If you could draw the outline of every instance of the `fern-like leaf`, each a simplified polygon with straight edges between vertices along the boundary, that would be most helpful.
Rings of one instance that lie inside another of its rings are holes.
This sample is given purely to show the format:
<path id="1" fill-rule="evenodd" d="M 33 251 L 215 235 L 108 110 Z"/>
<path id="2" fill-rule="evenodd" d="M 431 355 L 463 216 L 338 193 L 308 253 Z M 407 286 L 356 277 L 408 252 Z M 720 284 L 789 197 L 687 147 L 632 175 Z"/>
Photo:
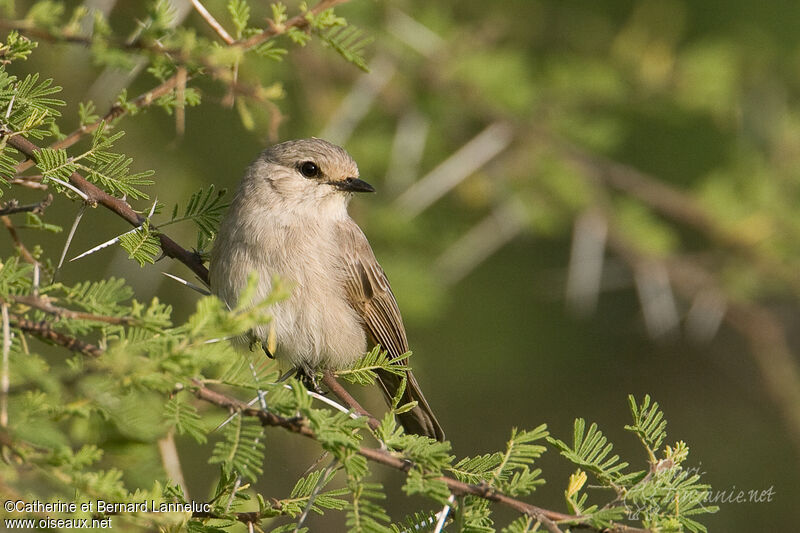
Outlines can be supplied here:
<path id="1" fill-rule="evenodd" d="M 546 438 L 550 443 L 560 450 L 561 454 L 575 464 L 595 474 L 601 481 L 611 483 L 619 483 L 624 475 L 621 471 L 629 466 L 627 462 L 621 462 L 618 455 L 609 456 L 613 447 L 594 423 L 589 426 L 587 431 L 585 419 L 579 418 L 574 422 L 573 443 L 569 445 L 562 441 L 551 437 Z"/>
<path id="2" fill-rule="evenodd" d="M 229 204 L 223 201 L 226 192 L 225 188 L 217 191 L 212 183 L 207 189 L 202 189 L 192 194 L 181 216 L 178 215 L 179 209 L 177 203 L 173 209 L 171 220 L 162 226 L 190 220 L 195 223 L 203 236 L 208 239 L 212 238 L 216 233 L 221 218 Z"/>
<path id="3" fill-rule="evenodd" d="M 318 32 L 324 43 L 332 48 L 349 62 L 366 72 L 370 72 L 363 54 L 364 50 L 374 39 L 362 30 L 352 25 L 332 27 L 326 31 Z"/>
<path id="4" fill-rule="evenodd" d="M 175 396 L 169 400 L 165 406 L 164 416 L 168 423 L 176 428 L 179 434 L 187 434 L 193 438 L 198 443 L 203 444 L 207 441 L 206 430 L 202 423 L 196 408 L 182 400 L 180 396 Z"/>
<path id="5" fill-rule="evenodd" d="M 410 352 L 394 357 L 389 357 L 388 352 L 384 350 L 377 344 L 373 349 L 356 362 L 351 368 L 336 372 L 337 377 L 341 377 L 349 382 L 364 385 L 369 385 L 374 384 L 377 378 L 377 370 L 384 370 L 401 376 L 411 369 L 407 364 L 401 364 L 401 362 L 410 356 Z"/>
<path id="6" fill-rule="evenodd" d="M 355 484 L 351 483 L 350 489 L 353 495 L 352 503 L 348 507 L 346 517 L 346 523 L 351 533 L 391 533 L 391 528 L 386 525 L 390 520 L 382 506 L 378 504 L 376 500 L 382 500 L 386 497 L 382 490 L 382 486 L 377 483 L 361 483 Z"/>
<path id="7" fill-rule="evenodd" d="M 650 395 L 646 395 L 640 405 L 638 405 L 633 395 L 629 395 L 628 399 L 631 412 L 634 422 L 632 425 L 626 425 L 625 429 L 636 434 L 647 450 L 652 465 L 656 462 L 656 452 L 666 437 L 666 427 L 667 423 L 657 402 L 651 403 Z"/>
<path id="8" fill-rule="evenodd" d="M 236 473 L 247 479 L 254 481 L 263 473 L 262 465 L 264 457 L 263 429 L 258 421 L 240 416 L 234 418 L 232 422 L 225 426 L 224 439 L 216 443 L 209 464 L 221 464 L 226 471 Z"/>
<path id="9" fill-rule="evenodd" d="M 146 264 L 154 264 L 157 257 L 160 253 L 160 242 L 157 236 L 150 229 L 148 221 L 145 221 L 140 227 L 131 232 L 126 233 L 119 236 L 120 245 L 128 252 L 129 258 L 135 260 L 142 266 Z"/>
<path id="10" fill-rule="evenodd" d="M 532 465 L 533 461 L 542 455 L 546 449 L 544 446 L 532 443 L 548 436 L 548 432 L 544 424 L 532 430 L 528 431 L 520 431 L 514 428 L 507 444 L 505 452 L 501 455 L 500 462 L 491 475 L 494 482 L 502 482 L 507 481 L 515 469 L 527 468 Z"/>
<path id="11" fill-rule="evenodd" d="M 450 472 L 459 480 L 467 483 L 478 484 L 482 482 L 488 482 L 493 478 L 495 469 L 499 466 L 503 459 L 504 455 L 499 452 L 482 455 L 470 458 L 465 458 L 461 460 L 453 466 L 446 469 Z"/>

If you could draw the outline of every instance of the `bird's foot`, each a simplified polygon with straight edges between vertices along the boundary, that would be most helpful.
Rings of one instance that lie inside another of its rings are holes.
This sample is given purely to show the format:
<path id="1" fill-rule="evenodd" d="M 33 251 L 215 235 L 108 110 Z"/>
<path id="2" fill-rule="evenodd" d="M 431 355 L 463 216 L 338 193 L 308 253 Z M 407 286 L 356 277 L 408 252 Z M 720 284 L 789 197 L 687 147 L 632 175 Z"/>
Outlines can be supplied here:
<path id="1" fill-rule="evenodd" d="M 309 390 L 321 394 L 325 394 L 325 392 L 321 389 L 317 380 L 317 374 L 315 370 L 303 366 L 299 366 L 296 371 L 295 375 L 304 385 Z"/>

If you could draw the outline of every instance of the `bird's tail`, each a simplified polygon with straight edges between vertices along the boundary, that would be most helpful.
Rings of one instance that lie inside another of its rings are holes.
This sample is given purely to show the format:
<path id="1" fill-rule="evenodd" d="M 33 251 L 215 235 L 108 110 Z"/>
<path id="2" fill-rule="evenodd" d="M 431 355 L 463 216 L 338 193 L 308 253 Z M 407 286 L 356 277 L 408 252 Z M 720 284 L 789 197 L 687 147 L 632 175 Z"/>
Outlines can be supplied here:
<path id="1" fill-rule="evenodd" d="M 414 401 L 418 404 L 412 409 L 398 415 L 398 420 L 406 432 L 429 437 L 438 441 L 445 441 L 444 431 L 433 413 L 411 371 L 406 373 L 406 388 L 398 405 L 403 405 Z M 391 403 L 404 377 L 384 371 L 378 371 L 378 378 L 387 401 Z"/>

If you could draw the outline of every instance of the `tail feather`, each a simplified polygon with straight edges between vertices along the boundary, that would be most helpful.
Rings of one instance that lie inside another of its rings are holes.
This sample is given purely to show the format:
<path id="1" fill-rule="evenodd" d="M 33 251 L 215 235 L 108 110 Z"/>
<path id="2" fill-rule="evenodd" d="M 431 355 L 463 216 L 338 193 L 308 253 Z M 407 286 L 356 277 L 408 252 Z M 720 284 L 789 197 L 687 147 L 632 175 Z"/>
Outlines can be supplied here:
<path id="1" fill-rule="evenodd" d="M 445 441 L 444 432 L 426 400 L 413 374 L 409 371 L 406 375 L 406 388 L 400 401 L 400 405 L 416 401 L 418 405 L 410 410 L 398 415 L 398 420 L 406 432 L 429 437 L 438 441 Z M 378 378 L 386 399 L 390 404 L 399 388 L 403 377 L 384 371 L 379 371 Z"/>

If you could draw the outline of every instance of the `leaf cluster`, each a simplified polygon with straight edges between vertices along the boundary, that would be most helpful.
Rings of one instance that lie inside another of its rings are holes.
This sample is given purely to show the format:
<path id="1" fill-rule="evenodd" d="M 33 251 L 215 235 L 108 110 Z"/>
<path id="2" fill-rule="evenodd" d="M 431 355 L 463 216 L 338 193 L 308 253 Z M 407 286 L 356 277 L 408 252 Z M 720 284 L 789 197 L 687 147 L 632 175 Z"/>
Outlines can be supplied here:
<path id="1" fill-rule="evenodd" d="M 716 512 L 717 508 L 706 504 L 710 486 L 700 482 L 700 475 L 684 467 L 689 449 L 681 440 L 673 447 L 667 446 L 659 457 L 658 449 L 666 437 L 666 422 L 660 408 L 647 394 L 639 405 L 631 394 L 629 404 L 634 423 L 624 427 L 638 437 L 646 452 L 649 466 L 648 470 L 628 471 L 629 463 L 621 460 L 618 455 L 612 454 L 613 446 L 594 423 L 586 428 L 586 422 L 580 418 L 575 421 L 571 444 L 552 437 L 547 438 L 564 456 L 580 468 L 570 478 L 565 497 L 571 512 L 587 517 L 595 527 L 608 527 L 613 521 L 625 518 L 642 521 L 647 528 L 670 530 L 706 531 L 705 527 L 692 517 L 700 514 Z M 588 493 L 581 492 L 588 479 L 587 472 L 592 474 L 599 484 L 598 488 L 610 489 L 615 496 L 613 500 L 603 505 L 587 503 Z"/>

